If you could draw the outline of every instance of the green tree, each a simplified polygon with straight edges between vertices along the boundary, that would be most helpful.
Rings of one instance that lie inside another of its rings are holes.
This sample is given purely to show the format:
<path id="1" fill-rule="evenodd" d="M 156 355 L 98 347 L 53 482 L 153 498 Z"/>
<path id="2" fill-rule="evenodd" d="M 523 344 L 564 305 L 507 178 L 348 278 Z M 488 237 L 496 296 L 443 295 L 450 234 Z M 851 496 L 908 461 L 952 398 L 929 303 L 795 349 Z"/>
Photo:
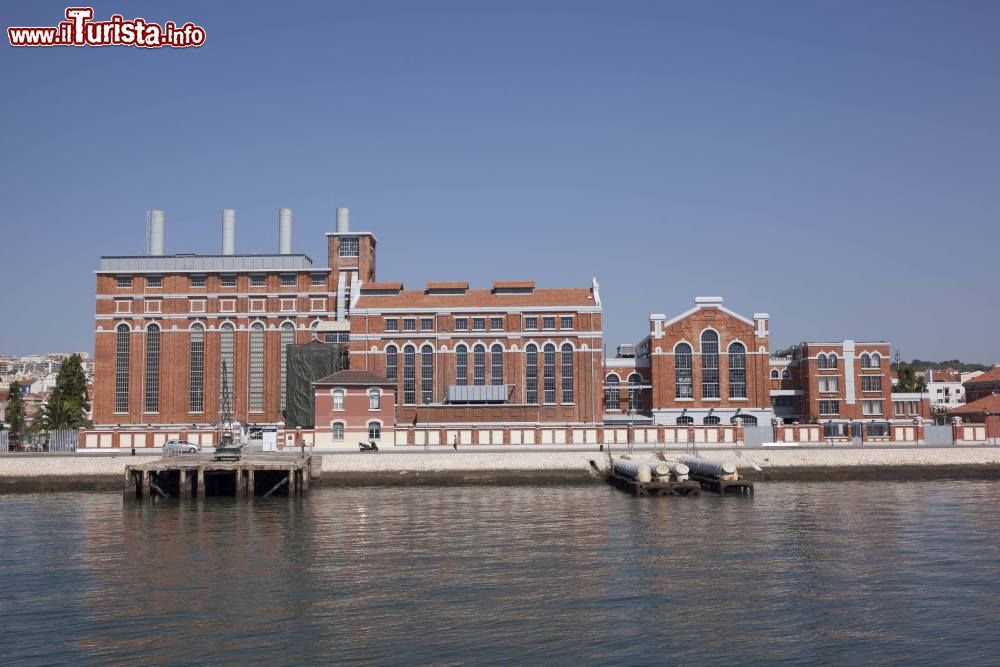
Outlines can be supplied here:
<path id="1" fill-rule="evenodd" d="M 21 385 L 16 381 L 10 383 L 9 388 L 9 396 L 5 416 L 6 421 L 9 426 L 11 440 L 16 443 L 20 443 L 24 435 L 25 423 L 25 407 Z"/>
<path id="2" fill-rule="evenodd" d="M 926 391 L 926 379 L 917 375 L 914 366 L 902 363 L 897 367 L 898 383 L 893 389 L 894 392 L 918 392 L 922 393 Z"/>
<path id="3" fill-rule="evenodd" d="M 75 429 L 86 428 L 91 425 L 85 414 L 91 409 L 81 357 L 77 354 L 73 354 L 62 364 L 56 380 L 56 385 L 43 408 L 40 416 L 41 426 L 46 430 Z"/>

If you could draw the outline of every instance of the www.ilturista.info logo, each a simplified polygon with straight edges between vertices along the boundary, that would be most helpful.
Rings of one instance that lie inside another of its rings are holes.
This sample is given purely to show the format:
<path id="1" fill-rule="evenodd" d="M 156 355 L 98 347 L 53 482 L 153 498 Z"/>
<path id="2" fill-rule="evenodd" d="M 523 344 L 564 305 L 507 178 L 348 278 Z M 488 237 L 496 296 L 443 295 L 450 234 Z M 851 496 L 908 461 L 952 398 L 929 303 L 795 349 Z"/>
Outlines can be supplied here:
<path id="1" fill-rule="evenodd" d="M 169 47 L 174 48 L 199 47 L 205 42 L 206 32 L 204 28 L 189 22 L 181 26 L 170 20 L 161 25 L 140 18 L 125 20 L 122 15 L 115 14 L 107 21 L 92 21 L 95 11 L 90 7 L 68 7 L 65 11 L 66 21 L 61 21 L 56 27 L 8 27 L 7 32 L 12 47 L 93 46 L 133 46 L 145 48 Z"/>

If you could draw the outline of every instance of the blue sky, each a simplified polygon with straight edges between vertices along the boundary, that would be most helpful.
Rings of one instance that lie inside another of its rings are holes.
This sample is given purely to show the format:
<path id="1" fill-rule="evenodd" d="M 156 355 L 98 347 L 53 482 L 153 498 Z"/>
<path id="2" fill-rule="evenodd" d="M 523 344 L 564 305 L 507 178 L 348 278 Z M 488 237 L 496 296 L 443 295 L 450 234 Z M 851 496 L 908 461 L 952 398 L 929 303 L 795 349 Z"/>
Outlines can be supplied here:
<path id="1" fill-rule="evenodd" d="M 595 274 L 602 284 L 607 348 L 644 336 L 649 312 L 679 313 L 699 295 L 722 295 L 737 312 L 770 312 L 773 349 L 804 339 L 889 339 L 903 356 L 1000 362 L 1000 189 L 1000 2 L 466 2 L 96 3 L 95 14 L 200 23 L 208 32 L 200 49 L 80 48 L 0 49 L 1 115 L 0 354 L 93 348 L 93 273 L 100 255 L 142 253 L 146 208 L 167 210 L 166 252 L 218 252 L 220 208 L 236 208 L 238 252 L 275 250 L 278 207 L 295 209 L 294 248 L 325 264 L 324 232 L 333 228 L 335 206 L 351 207 L 353 227 L 379 236 L 379 277 L 421 287 L 427 280 L 465 280 L 482 287 L 497 278 L 533 278 L 545 286 L 585 286 Z M 66 4 L 7 2 L 2 25 L 56 25 Z"/>

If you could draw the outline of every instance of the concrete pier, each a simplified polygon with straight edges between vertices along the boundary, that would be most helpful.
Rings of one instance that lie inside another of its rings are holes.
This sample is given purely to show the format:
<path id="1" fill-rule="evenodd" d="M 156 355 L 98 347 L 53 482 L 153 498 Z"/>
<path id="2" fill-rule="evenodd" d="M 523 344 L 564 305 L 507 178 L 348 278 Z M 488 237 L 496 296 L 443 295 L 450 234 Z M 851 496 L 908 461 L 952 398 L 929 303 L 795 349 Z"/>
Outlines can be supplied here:
<path id="1" fill-rule="evenodd" d="M 254 455 L 235 461 L 216 461 L 209 455 L 180 455 L 147 462 L 127 465 L 124 474 L 123 498 L 128 501 L 175 498 L 182 499 L 200 499 L 216 496 L 245 498 L 278 496 L 299 497 L 308 492 L 310 472 L 314 464 L 312 455 Z"/>

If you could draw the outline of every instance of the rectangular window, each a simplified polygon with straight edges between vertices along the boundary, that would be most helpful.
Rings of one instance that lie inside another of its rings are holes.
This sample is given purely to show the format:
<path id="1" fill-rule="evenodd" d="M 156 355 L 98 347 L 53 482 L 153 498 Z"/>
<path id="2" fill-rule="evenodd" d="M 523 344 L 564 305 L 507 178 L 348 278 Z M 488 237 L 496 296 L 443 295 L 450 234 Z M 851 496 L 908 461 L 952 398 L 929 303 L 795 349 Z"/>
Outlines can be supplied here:
<path id="1" fill-rule="evenodd" d="M 280 310 L 283 312 L 294 312 L 296 308 L 296 299 L 280 299 Z"/>
<path id="2" fill-rule="evenodd" d="M 263 299 L 249 299 L 249 308 L 250 312 L 264 312 L 266 305 L 266 301 Z"/>
<path id="3" fill-rule="evenodd" d="M 573 329 L 574 324 L 573 320 L 575 319 L 571 316 L 562 316 L 560 319 L 560 329 Z"/>
<path id="4" fill-rule="evenodd" d="M 421 318 L 421 322 L 420 325 L 421 331 L 433 331 L 434 327 L 434 322 L 433 318 Z"/>
<path id="5" fill-rule="evenodd" d="M 491 330 L 503 330 L 503 317 L 491 317 L 490 320 L 490 326 Z"/>
<path id="6" fill-rule="evenodd" d="M 904 416 L 904 401 L 893 401 L 894 415 L 897 416 Z"/>
<path id="7" fill-rule="evenodd" d="M 845 423 L 826 423 L 824 426 L 824 438 L 843 438 L 850 437 L 849 429 L 849 424 Z"/>
<path id="8" fill-rule="evenodd" d="M 116 277 L 116 284 L 117 288 L 121 289 L 132 288 L 132 276 L 120 275 Z"/>
<path id="9" fill-rule="evenodd" d="M 235 312 L 236 308 L 236 299 L 221 299 L 219 303 L 220 303 L 220 312 L 227 313 L 231 313 Z"/>
<path id="10" fill-rule="evenodd" d="M 292 287 L 296 286 L 296 274 L 281 274 L 281 287 Z"/>
<path id="11" fill-rule="evenodd" d="M 459 318 L 455 318 L 455 331 L 468 331 L 468 319 L 463 317 Z"/>
<path id="12" fill-rule="evenodd" d="M 385 332 L 397 332 L 399 324 L 398 319 L 392 318 L 386 318 L 385 321 Z"/>
<path id="13" fill-rule="evenodd" d="M 161 276 L 155 276 L 151 275 L 146 277 L 146 285 L 147 289 L 158 289 L 162 288 L 162 280 Z"/>
<path id="14" fill-rule="evenodd" d="M 222 288 L 236 288 L 236 276 L 233 274 L 223 274 L 220 279 L 220 283 Z"/>
<path id="15" fill-rule="evenodd" d="M 882 387 L 881 380 L 882 380 L 881 376 L 865 375 L 862 378 L 862 392 L 881 392 Z"/>
<path id="16" fill-rule="evenodd" d="M 819 388 L 819 392 L 838 392 L 838 378 L 834 376 L 820 376 L 818 380 Z"/>
<path id="17" fill-rule="evenodd" d="M 162 313 L 162 301 L 159 299 L 145 299 L 145 313 Z"/>
<path id="18" fill-rule="evenodd" d="M 207 276 L 200 274 L 190 276 L 190 284 L 191 288 L 206 288 L 206 277 Z"/>
<path id="19" fill-rule="evenodd" d="M 327 303 L 325 298 L 311 298 L 310 301 L 310 310 L 313 312 L 323 312 L 326 308 L 326 303 Z"/>
<path id="20" fill-rule="evenodd" d="M 556 321 L 554 316 L 544 316 L 543 319 L 543 329 L 547 330 L 551 330 L 555 329 L 555 321 Z"/>
<path id="21" fill-rule="evenodd" d="M 349 332 L 328 332 L 324 334 L 323 339 L 325 343 L 332 344 L 345 344 L 349 342 Z"/>
<path id="22" fill-rule="evenodd" d="M 403 328 L 404 332 L 416 332 L 416 322 L 415 318 L 404 318 L 403 323 Z"/>
<path id="23" fill-rule="evenodd" d="M 206 299 L 193 299 L 189 301 L 189 311 L 193 313 L 202 313 L 206 312 Z"/>
<path id="24" fill-rule="evenodd" d="M 357 237 L 341 237 L 340 241 L 339 252 L 339 257 L 359 257 L 359 241 Z"/>
<path id="25" fill-rule="evenodd" d="M 486 328 L 486 319 L 482 317 L 476 317 L 472 319 L 473 325 L 473 331 L 484 331 Z"/>
<path id="26" fill-rule="evenodd" d="M 266 276 L 259 274 L 254 274 L 250 276 L 250 287 L 266 287 Z"/>
<path id="27" fill-rule="evenodd" d="M 538 318 L 533 316 L 524 318 L 524 328 L 528 330 L 536 330 L 538 327 Z"/>
<path id="28" fill-rule="evenodd" d="M 919 401 L 909 401 L 909 414 L 914 416 L 919 414 Z"/>
<path id="29" fill-rule="evenodd" d="M 310 284 L 313 286 L 325 286 L 326 282 L 326 278 L 325 274 L 310 274 Z"/>
<path id="30" fill-rule="evenodd" d="M 865 424 L 865 434 L 869 437 L 887 437 L 889 434 L 889 425 L 886 423 L 878 423 L 874 424 Z"/>
<path id="31" fill-rule="evenodd" d="M 866 416 L 882 416 L 882 402 L 877 400 L 866 400 L 862 402 L 863 408 L 863 414 Z"/>
<path id="32" fill-rule="evenodd" d="M 820 415 L 839 415 L 839 400 L 821 400 L 819 404 Z"/>
<path id="33" fill-rule="evenodd" d="M 115 300 L 115 313 L 132 313 L 132 300 Z"/>

